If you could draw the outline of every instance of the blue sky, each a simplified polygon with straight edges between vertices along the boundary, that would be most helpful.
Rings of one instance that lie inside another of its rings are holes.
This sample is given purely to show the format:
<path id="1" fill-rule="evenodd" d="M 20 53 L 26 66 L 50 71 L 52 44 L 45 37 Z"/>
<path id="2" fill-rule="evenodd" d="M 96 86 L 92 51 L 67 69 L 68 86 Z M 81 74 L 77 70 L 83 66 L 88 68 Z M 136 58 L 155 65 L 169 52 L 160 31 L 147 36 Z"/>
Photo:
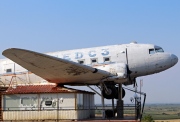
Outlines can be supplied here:
<path id="1" fill-rule="evenodd" d="M 180 0 L 175 0 L 171 1 L 167 0 L 160 0 L 156 1 L 148 0 L 145 1 L 141 0 L 123 0 L 125 1 L 115 0 L 111 1 L 105 0 L 52 0 L 54 1 L 48 0 L 0 0 L 0 52 L 7 48 L 15 47 L 27 49 L 43 53 L 62 50 L 74 49 L 88 47 L 110 45 L 128 43 L 132 41 L 136 41 L 139 43 L 149 43 L 158 45 L 164 48 L 165 51 L 173 53 L 180 57 L 180 6 Z M 161 73 L 149 76 L 143 77 L 144 82 L 143 91 L 147 93 L 147 103 L 180 103 L 179 90 L 180 83 L 179 79 L 180 65 L 179 63 L 174 67 Z M 131 95 L 127 95 L 126 101 L 128 102 Z M 1 54 L 0 58 L 4 58 Z"/>

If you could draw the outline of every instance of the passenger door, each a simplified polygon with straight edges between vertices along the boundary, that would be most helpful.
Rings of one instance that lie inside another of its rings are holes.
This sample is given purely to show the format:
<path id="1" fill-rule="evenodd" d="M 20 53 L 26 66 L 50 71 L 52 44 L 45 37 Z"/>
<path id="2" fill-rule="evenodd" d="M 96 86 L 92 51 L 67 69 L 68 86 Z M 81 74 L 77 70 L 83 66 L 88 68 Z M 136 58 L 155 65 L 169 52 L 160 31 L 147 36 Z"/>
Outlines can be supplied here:
<path id="1" fill-rule="evenodd" d="M 117 54 L 118 62 L 119 63 L 123 63 L 127 64 L 127 48 L 121 48 L 118 52 Z"/>

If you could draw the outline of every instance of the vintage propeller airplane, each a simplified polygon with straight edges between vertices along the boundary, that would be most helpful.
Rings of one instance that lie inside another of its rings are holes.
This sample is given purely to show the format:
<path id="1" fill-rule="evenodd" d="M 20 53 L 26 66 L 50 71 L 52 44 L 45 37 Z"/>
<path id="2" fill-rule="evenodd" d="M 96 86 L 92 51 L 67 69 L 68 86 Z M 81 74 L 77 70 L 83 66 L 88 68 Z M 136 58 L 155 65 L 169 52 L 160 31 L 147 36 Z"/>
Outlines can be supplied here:
<path id="1" fill-rule="evenodd" d="M 135 83 L 137 77 L 158 73 L 167 69 L 173 66 L 178 62 L 178 58 L 173 54 L 164 52 L 162 48 L 158 46 L 150 44 L 138 44 L 135 42 L 128 44 L 116 45 L 97 47 L 64 51 L 55 52 L 51 53 L 44 54 L 24 49 L 12 48 L 5 50 L 2 54 L 11 60 L 8 66 L 7 62 L 9 61 L 0 60 L 0 64 L 1 68 L 0 71 L 2 75 L 0 76 L 2 77 L 8 74 L 14 73 L 31 71 L 34 75 L 31 77 L 39 76 L 49 82 L 58 84 L 59 85 L 98 85 L 102 84 L 103 94 L 104 98 L 110 99 L 117 98 L 118 94 L 116 84 L 130 85 Z M 3 80 L 3 78 L 0 79 Z"/>

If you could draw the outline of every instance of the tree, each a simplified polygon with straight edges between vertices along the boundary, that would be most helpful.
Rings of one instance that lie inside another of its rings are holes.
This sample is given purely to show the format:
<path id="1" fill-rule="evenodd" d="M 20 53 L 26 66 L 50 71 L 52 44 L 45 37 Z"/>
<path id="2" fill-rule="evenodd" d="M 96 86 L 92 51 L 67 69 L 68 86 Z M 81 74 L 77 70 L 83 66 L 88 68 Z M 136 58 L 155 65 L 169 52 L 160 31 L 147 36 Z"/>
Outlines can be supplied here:
<path id="1" fill-rule="evenodd" d="M 145 115 L 144 117 L 143 115 L 142 122 L 154 122 L 152 116 L 150 115 Z"/>

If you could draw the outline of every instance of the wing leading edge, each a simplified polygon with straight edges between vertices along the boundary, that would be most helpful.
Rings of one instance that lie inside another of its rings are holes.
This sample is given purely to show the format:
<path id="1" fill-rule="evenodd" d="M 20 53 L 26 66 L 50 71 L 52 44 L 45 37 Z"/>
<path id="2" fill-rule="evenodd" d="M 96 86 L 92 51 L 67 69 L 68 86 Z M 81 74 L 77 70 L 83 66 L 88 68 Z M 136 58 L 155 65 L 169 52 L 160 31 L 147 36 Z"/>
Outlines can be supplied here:
<path id="1" fill-rule="evenodd" d="M 4 50 L 2 54 L 13 61 L 20 65 L 26 69 L 30 71 L 48 81 L 53 83 L 64 84 L 69 84 L 73 85 L 78 84 L 98 84 L 100 80 L 110 76 L 112 75 L 110 73 L 99 69 L 93 68 L 89 66 L 84 65 L 71 61 L 59 58 L 58 58 L 48 55 L 36 52 L 23 49 L 13 48 L 9 48 L 11 49 Z"/>

